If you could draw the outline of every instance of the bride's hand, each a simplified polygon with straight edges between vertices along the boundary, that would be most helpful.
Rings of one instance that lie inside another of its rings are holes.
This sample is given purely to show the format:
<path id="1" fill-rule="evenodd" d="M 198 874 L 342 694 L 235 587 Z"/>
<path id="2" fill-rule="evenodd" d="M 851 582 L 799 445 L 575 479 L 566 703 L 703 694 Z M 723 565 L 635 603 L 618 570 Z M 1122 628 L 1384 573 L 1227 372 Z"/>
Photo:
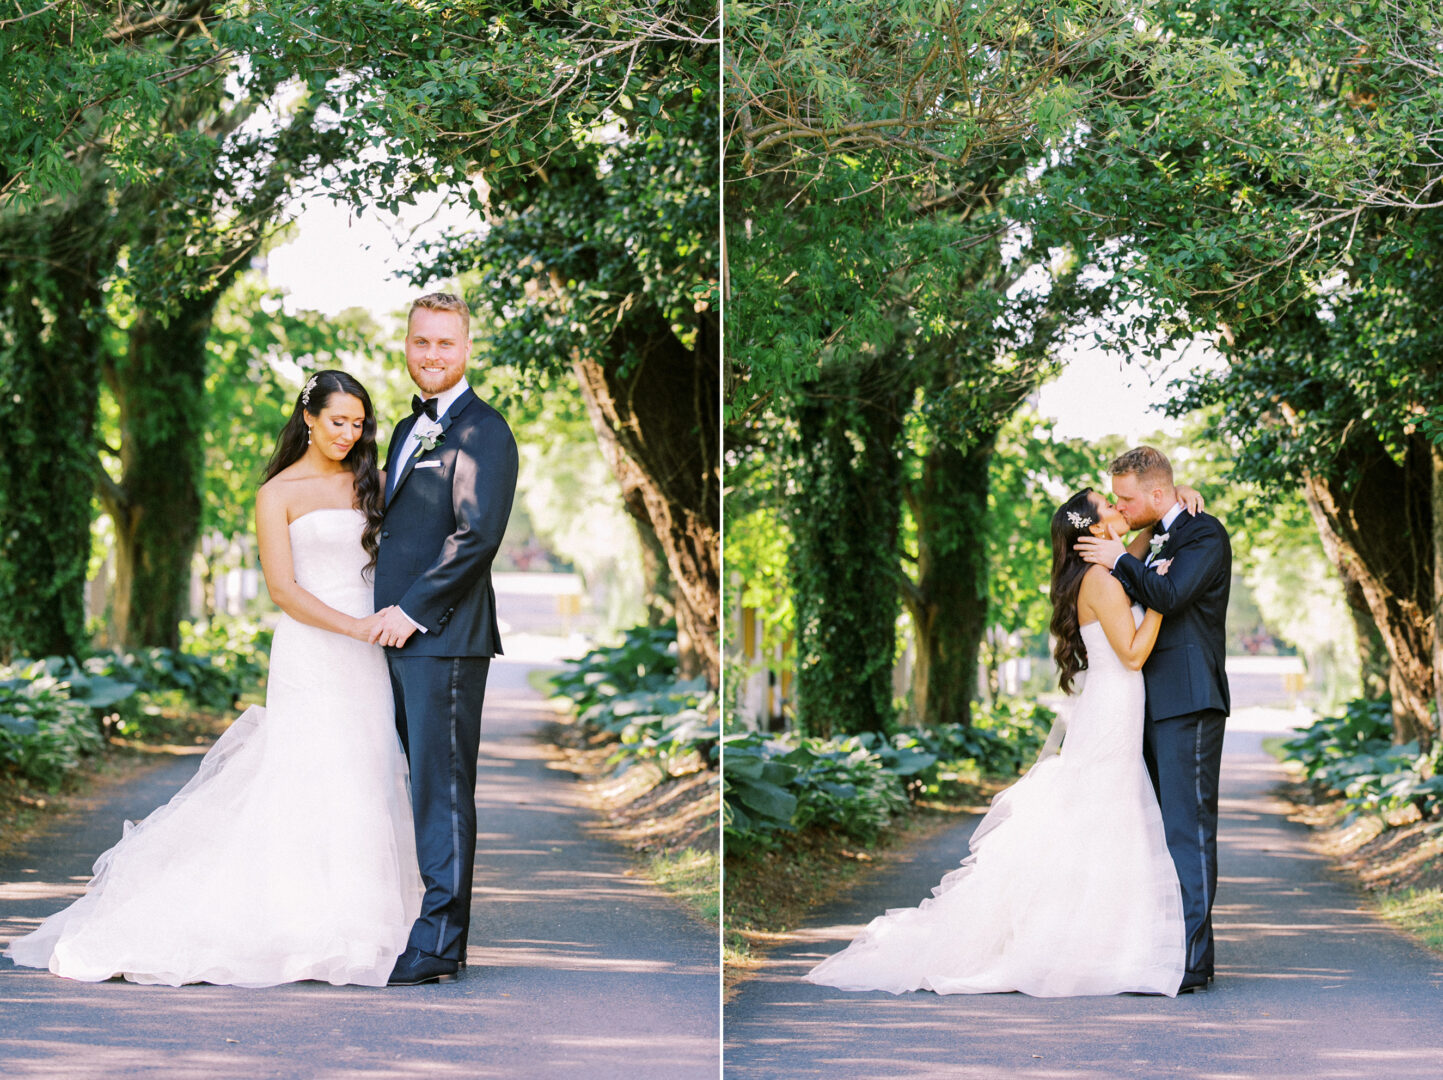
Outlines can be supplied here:
<path id="1" fill-rule="evenodd" d="M 1177 485 L 1175 489 L 1178 499 L 1189 514 L 1195 516 L 1205 508 L 1205 502 L 1201 494 L 1195 489 L 1187 485 Z"/>
<path id="2" fill-rule="evenodd" d="M 367 617 L 356 620 L 349 636 L 353 637 L 364 642 L 370 642 L 375 630 L 380 626 L 382 619 L 382 612 L 378 612 Z"/>

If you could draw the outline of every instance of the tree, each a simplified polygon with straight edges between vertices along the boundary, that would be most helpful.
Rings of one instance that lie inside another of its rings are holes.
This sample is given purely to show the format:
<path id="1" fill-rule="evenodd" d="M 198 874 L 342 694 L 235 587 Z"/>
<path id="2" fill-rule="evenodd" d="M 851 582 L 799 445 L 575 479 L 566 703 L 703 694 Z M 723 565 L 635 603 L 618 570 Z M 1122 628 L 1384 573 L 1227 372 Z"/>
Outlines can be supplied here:
<path id="1" fill-rule="evenodd" d="M 59 5 L 39 10 L 26 23 L 34 53 L 13 50 L 27 75 L 50 69 L 66 77 L 57 84 L 34 87 L 48 107 L 71 117 L 61 129 L 24 106 L 3 138 L 8 192 L 0 209 L 0 234 L 9 245 L 34 234 L 49 197 L 86 225 L 79 235 L 54 235 L 40 257 L 103 298 L 89 309 L 101 349 L 71 351 L 58 361 L 93 386 L 104 382 L 119 407 L 119 477 L 109 475 L 91 449 L 90 471 L 102 505 L 114 520 L 117 546 L 117 638 L 124 643 L 176 646 L 200 521 L 206 339 L 216 302 L 274 221 L 295 175 L 315 168 L 335 141 L 314 128 L 315 110 L 302 102 L 271 129 L 240 131 L 257 102 L 232 98 L 220 78 L 233 57 L 205 30 L 220 21 L 219 4 L 167 4 L 144 17 L 122 10 L 107 17 L 78 5 L 83 41 L 63 40 L 54 21 Z M 144 160 L 123 148 L 131 138 L 145 145 Z M 77 600 L 83 583 L 61 574 Z M 97 396 L 91 393 L 85 406 L 92 426 Z M 74 544 L 80 541 L 79 515 L 71 513 Z M 30 120 L 39 130 L 15 145 Z M 17 160 L 26 147 L 36 148 L 31 162 Z M 65 651 L 78 651 L 83 640 L 73 637 Z"/>
<path id="2" fill-rule="evenodd" d="M 807 729 L 874 730 L 887 722 L 885 674 L 892 668 L 898 589 L 908 605 L 918 649 L 912 704 L 924 721 L 967 720 L 987 608 L 987 562 L 970 538 L 984 533 L 990 451 L 998 430 L 1048 368 L 1048 346 L 1084 298 L 1068 283 L 1077 262 L 1057 274 L 1052 289 L 1023 297 L 1013 291 L 1026 268 L 1050 264 L 1048 251 L 1016 226 L 1012 205 L 1079 122 L 1120 92 L 1167 86 L 1213 68 L 1205 49 L 1163 42 L 1129 5 L 990 3 L 964 6 L 831 2 L 768 8 L 729 6 L 727 63 L 728 445 L 741 447 L 742 476 L 760 474 L 745 464 L 752 447 L 785 447 L 795 479 L 780 493 L 793 546 L 786 564 L 796 596 L 800 717 Z M 917 542 L 904 571 L 897 540 L 904 489 Z M 890 564 L 890 579 L 855 568 L 858 559 Z"/>
<path id="3" fill-rule="evenodd" d="M 65 107 L 63 89 L 85 81 L 97 53 L 108 60 L 107 76 L 115 80 L 158 73 L 157 55 L 149 50 L 109 50 L 104 36 L 112 22 L 77 5 L 32 5 L 0 26 L 6 75 L 0 102 L 7 120 L 0 128 L 0 360 L 0 446 L 8 463 L 0 490 L 0 655 L 81 654 L 86 641 L 83 599 L 90 544 L 91 499 L 95 484 L 93 436 L 99 393 L 98 367 L 105 350 L 106 304 L 102 284 L 117 254 L 116 245 L 95 223 L 106 215 L 108 174 L 98 146 L 109 139 L 123 146 L 154 145 L 147 137 L 162 110 L 152 102 L 131 112 Z"/>
<path id="4" fill-rule="evenodd" d="M 1234 471 L 1275 491 L 1301 486 L 1327 552 L 1381 634 L 1391 660 L 1389 679 L 1397 740 L 1429 742 L 1435 733 L 1433 651 L 1435 473 L 1432 447 L 1417 425 L 1443 386 L 1437 380 L 1431 296 L 1386 295 L 1386 291 L 1366 289 L 1337 305 L 1328 320 L 1306 310 L 1291 314 L 1256 340 L 1239 339 L 1228 376 L 1195 386 L 1179 405 L 1225 404 L 1214 420 L 1215 429 L 1242 446 Z"/>
<path id="5" fill-rule="evenodd" d="M 1176 74 L 1169 63 L 1180 48 L 1169 51 L 1136 5 L 1109 2 L 1060 3 L 1002 0 L 963 5 L 866 0 L 755 5 L 728 4 L 727 97 L 728 153 L 745 176 L 776 173 L 804 186 L 839 158 L 872 156 L 892 162 L 889 181 L 904 186 L 909 177 L 960 168 L 988 170 L 990 162 L 1010 154 L 1017 144 L 1051 138 L 1103 103 L 1128 78 L 1160 83 L 1198 71 L 1198 56 Z"/>
<path id="6" fill-rule="evenodd" d="M 537 370 L 573 369 L 632 506 L 642 511 L 672 573 L 684 672 L 719 679 L 720 438 L 715 414 L 720 348 L 718 297 L 715 8 L 705 3 L 583 3 L 560 9 L 526 3 L 418 5 L 413 9 L 371 0 L 357 12 L 296 5 L 286 16 L 306 33 L 290 33 L 271 63 L 366 76 L 365 81 L 327 82 L 347 138 L 358 149 L 383 129 L 393 153 L 352 155 L 333 182 L 339 195 L 363 204 L 379 189 L 383 207 L 446 183 L 477 212 L 476 226 L 436 244 L 414 271 L 416 281 L 477 270 L 482 278 L 480 307 L 503 362 Z"/>
<path id="7" fill-rule="evenodd" d="M 1266 7 L 1216 0 L 1158 5 L 1153 15 L 1171 31 L 1210 39 L 1241 75 L 1220 95 L 1201 82 L 1167 99 L 1148 94 L 1100 114 L 1041 181 L 1029 223 L 1056 244 L 1108 236 L 1116 247 L 1104 264 L 1119 305 L 1140 305 L 1134 340 L 1147 351 L 1197 331 L 1215 333 L 1233 365 L 1227 377 L 1197 383 L 1178 408 L 1214 403 L 1227 406 L 1217 428 L 1241 443 L 1237 475 L 1281 488 L 1305 487 L 1319 530 L 1354 599 L 1378 625 L 1390 657 L 1396 738 L 1435 734 L 1443 653 L 1432 631 L 1439 604 L 1437 483 L 1429 440 L 1438 376 L 1426 314 L 1437 295 L 1439 147 L 1437 53 L 1443 34 L 1433 14 L 1411 0 L 1372 6 L 1301 0 Z"/>
<path id="8" fill-rule="evenodd" d="M 90 546 L 93 428 L 99 387 L 92 375 L 103 347 L 100 333 L 102 298 L 85 260 L 56 268 L 47 257 L 55 245 L 73 245 L 83 253 L 89 225 L 73 204 L 31 216 L 28 235 L 5 244 L 0 259 L 0 431 L 0 452 L 6 465 L 0 472 L 0 662 L 14 656 L 77 655 L 86 641 L 83 596 Z"/>
<path id="9" fill-rule="evenodd" d="M 242 8 L 179 1 L 138 12 L 98 12 L 77 3 L 38 7 L 16 23 L 21 31 L 5 47 L 25 94 L 0 136 L 0 213 L 18 221 L 49 198 L 73 199 L 95 164 L 97 192 L 112 191 L 109 263 L 95 267 L 104 292 L 145 298 L 144 305 L 125 305 L 134 339 L 116 352 L 116 394 L 139 407 L 125 424 L 137 447 L 127 463 L 139 471 L 101 488 L 142 568 L 146 559 L 186 560 L 199 513 L 197 432 L 191 423 L 203 369 L 191 351 L 201 323 L 293 193 L 327 189 L 359 206 L 395 208 L 447 183 L 484 218 L 486 185 L 510 199 L 555 175 L 604 183 L 616 161 L 604 144 L 615 124 L 625 124 L 627 151 L 638 157 L 671 131 L 693 131 L 707 104 L 714 11 L 697 3 L 581 3 L 562 10 L 528 3 L 394 4 L 374 0 L 344 6 L 281 2 Z M 687 153 L 703 173 L 666 220 L 630 223 L 655 228 L 662 242 L 637 249 L 618 220 L 606 242 L 612 250 L 632 244 L 634 287 L 608 293 L 617 282 L 580 278 L 568 324 L 586 322 L 602 349 L 550 356 L 552 364 L 597 363 L 598 386 L 625 408 L 599 412 L 646 479 L 672 570 L 698 619 L 687 663 L 704 669 L 716 619 L 717 441 L 705 407 L 681 424 L 672 401 L 635 393 L 681 363 L 690 401 L 714 400 L 717 339 L 714 268 L 696 234 L 706 232 L 710 143 L 693 141 Z M 144 593 L 158 608 L 134 627 L 142 637 L 165 636 L 179 572 L 158 566 Z M 177 462 L 179 477 L 140 477 L 147 465 Z M 171 377 L 172 396 L 148 393 L 155 375 Z M 147 522 L 175 522 L 162 536 L 140 536 Z M 678 219 L 701 207 L 700 220 L 671 236 Z M 141 493 L 160 502 L 149 515 L 134 502 Z M 183 344 L 187 357 L 168 366 L 162 356 Z M 261 103 L 271 104 L 278 121 L 254 112 Z M 289 112 L 278 106 L 283 91 L 295 104 Z M 660 190 L 675 173 L 650 180 Z M 120 379 L 138 376 L 123 394 Z"/>

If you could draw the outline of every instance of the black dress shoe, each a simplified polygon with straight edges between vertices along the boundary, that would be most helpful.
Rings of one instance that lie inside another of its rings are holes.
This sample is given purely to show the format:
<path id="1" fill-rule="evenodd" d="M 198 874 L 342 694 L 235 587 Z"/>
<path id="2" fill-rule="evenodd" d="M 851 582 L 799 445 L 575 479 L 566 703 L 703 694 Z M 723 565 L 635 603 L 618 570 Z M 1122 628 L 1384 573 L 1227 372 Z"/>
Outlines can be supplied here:
<path id="1" fill-rule="evenodd" d="M 1206 991 L 1210 976 L 1199 972 L 1186 972 L 1183 978 L 1178 991 L 1179 994 L 1192 993 L 1200 990 Z"/>
<path id="2" fill-rule="evenodd" d="M 459 967 L 458 962 L 424 953 L 414 948 L 408 948 L 397 961 L 388 981 L 388 986 L 409 986 L 457 981 Z"/>

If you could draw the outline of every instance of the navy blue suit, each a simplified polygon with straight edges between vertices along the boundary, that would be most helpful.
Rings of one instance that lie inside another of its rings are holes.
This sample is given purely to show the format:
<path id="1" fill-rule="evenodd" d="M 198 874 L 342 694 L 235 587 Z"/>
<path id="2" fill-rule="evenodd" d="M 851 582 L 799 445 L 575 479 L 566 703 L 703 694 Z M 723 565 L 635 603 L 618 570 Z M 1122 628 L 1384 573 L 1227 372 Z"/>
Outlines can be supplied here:
<path id="1" fill-rule="evenodd" d="M 403 647 L 387 649 L 399 734 L 409 762 L 418 859 L 426 896 L 407 945 L 431 955 L 464 962 L 469 923 L 476 836 L 475 789 L 481 715 L 490 658 L 501 652 L 490 569 L 509 520 L 517 476 L 517 449 L 506 420 L 467 388 L 440 419 L 443 437 L 433 450 L 415 453 L 396 476 L 397 459 L 417 417 L 399 423 L 388 446 L 387 470 L 389 491 L 373 585 L 377 609 L 395 604 L 428 632 L 414 632 Z"/>
<path id="2" fill-rule="evenodd" d="M 1166 575 L 1160 575 L 1129 553 L 1120 557 L 1113 572 L 1133 599 L 1164 616 L 1155 646 L 1143 668 L 1146 692 L 1144 757 L 1159 801 L 1167 840 L 1181 886 L 1186 932 L 1186 970 L 1192 980 L 1213 975 L 1214 951 L 1211 916 L 1217 881 L 1216 837 L 1220 764 L 1225 721 L 1231 705 L 1225 666 L 1225 621 L 1231 582 L 1231 547 L 1225 528 L 1211 515 L 1182 512 L 1174 521 L 1156 558 L 1172 560 Z"/>

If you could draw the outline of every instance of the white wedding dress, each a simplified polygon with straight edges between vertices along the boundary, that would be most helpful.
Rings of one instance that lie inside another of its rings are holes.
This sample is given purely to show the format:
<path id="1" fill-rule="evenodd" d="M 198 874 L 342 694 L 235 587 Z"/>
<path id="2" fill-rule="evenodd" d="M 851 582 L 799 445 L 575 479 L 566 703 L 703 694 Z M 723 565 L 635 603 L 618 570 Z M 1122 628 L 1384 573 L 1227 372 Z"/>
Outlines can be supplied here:
<path id="1" fill-rule="evenodd" d="M 384 986 L 421 906 L 422 887 L 417 866 L 405 761 L 395 726 L 389 675 L 382 648 L 281 617 L 274 636 L 265 707 L 252 707 L 236 720 L 205 756 L 197 774 L 166 804 L 137 824 L 125 822 L 123 839 L 99 858 L 86 893 L 5 952 L 17 963 L 91 982 L 120 975 L 136 983 L 180 985 L 197 981 L 257 988 L 301 980 Z M 374 611 L 371 585 L 361 576 L 367 557 L 359 541 L 366 520 L 359 510 L 327 509 L 309 512 L 289 525 L 295 576 L 300 585 L 337 610 L 361 617 Z"/>
<path id="2" fill-rule="evenodd" d="M 1060 755 L 1042 759 L 1017 783 L 997 795 L 970 840 L 970 853 L 917 908 L 893 909 L 873 920 L 847 948 L 823 961 L 804 977 L 809 981 L 846 990 L 933 991 L 941 994 L 1019 991 L 1040 998 L 1137 992 L 1175 995 L 1183 975 L 1185 938 L 1180 889 L 1165 841 L 1160 811 L 1142 757 L 1144 694 L 1142 673 L 1127 670 L 1109 644 L 1099 622 L 1080 628 L 1090 662 L 1073 705 Z"/>

